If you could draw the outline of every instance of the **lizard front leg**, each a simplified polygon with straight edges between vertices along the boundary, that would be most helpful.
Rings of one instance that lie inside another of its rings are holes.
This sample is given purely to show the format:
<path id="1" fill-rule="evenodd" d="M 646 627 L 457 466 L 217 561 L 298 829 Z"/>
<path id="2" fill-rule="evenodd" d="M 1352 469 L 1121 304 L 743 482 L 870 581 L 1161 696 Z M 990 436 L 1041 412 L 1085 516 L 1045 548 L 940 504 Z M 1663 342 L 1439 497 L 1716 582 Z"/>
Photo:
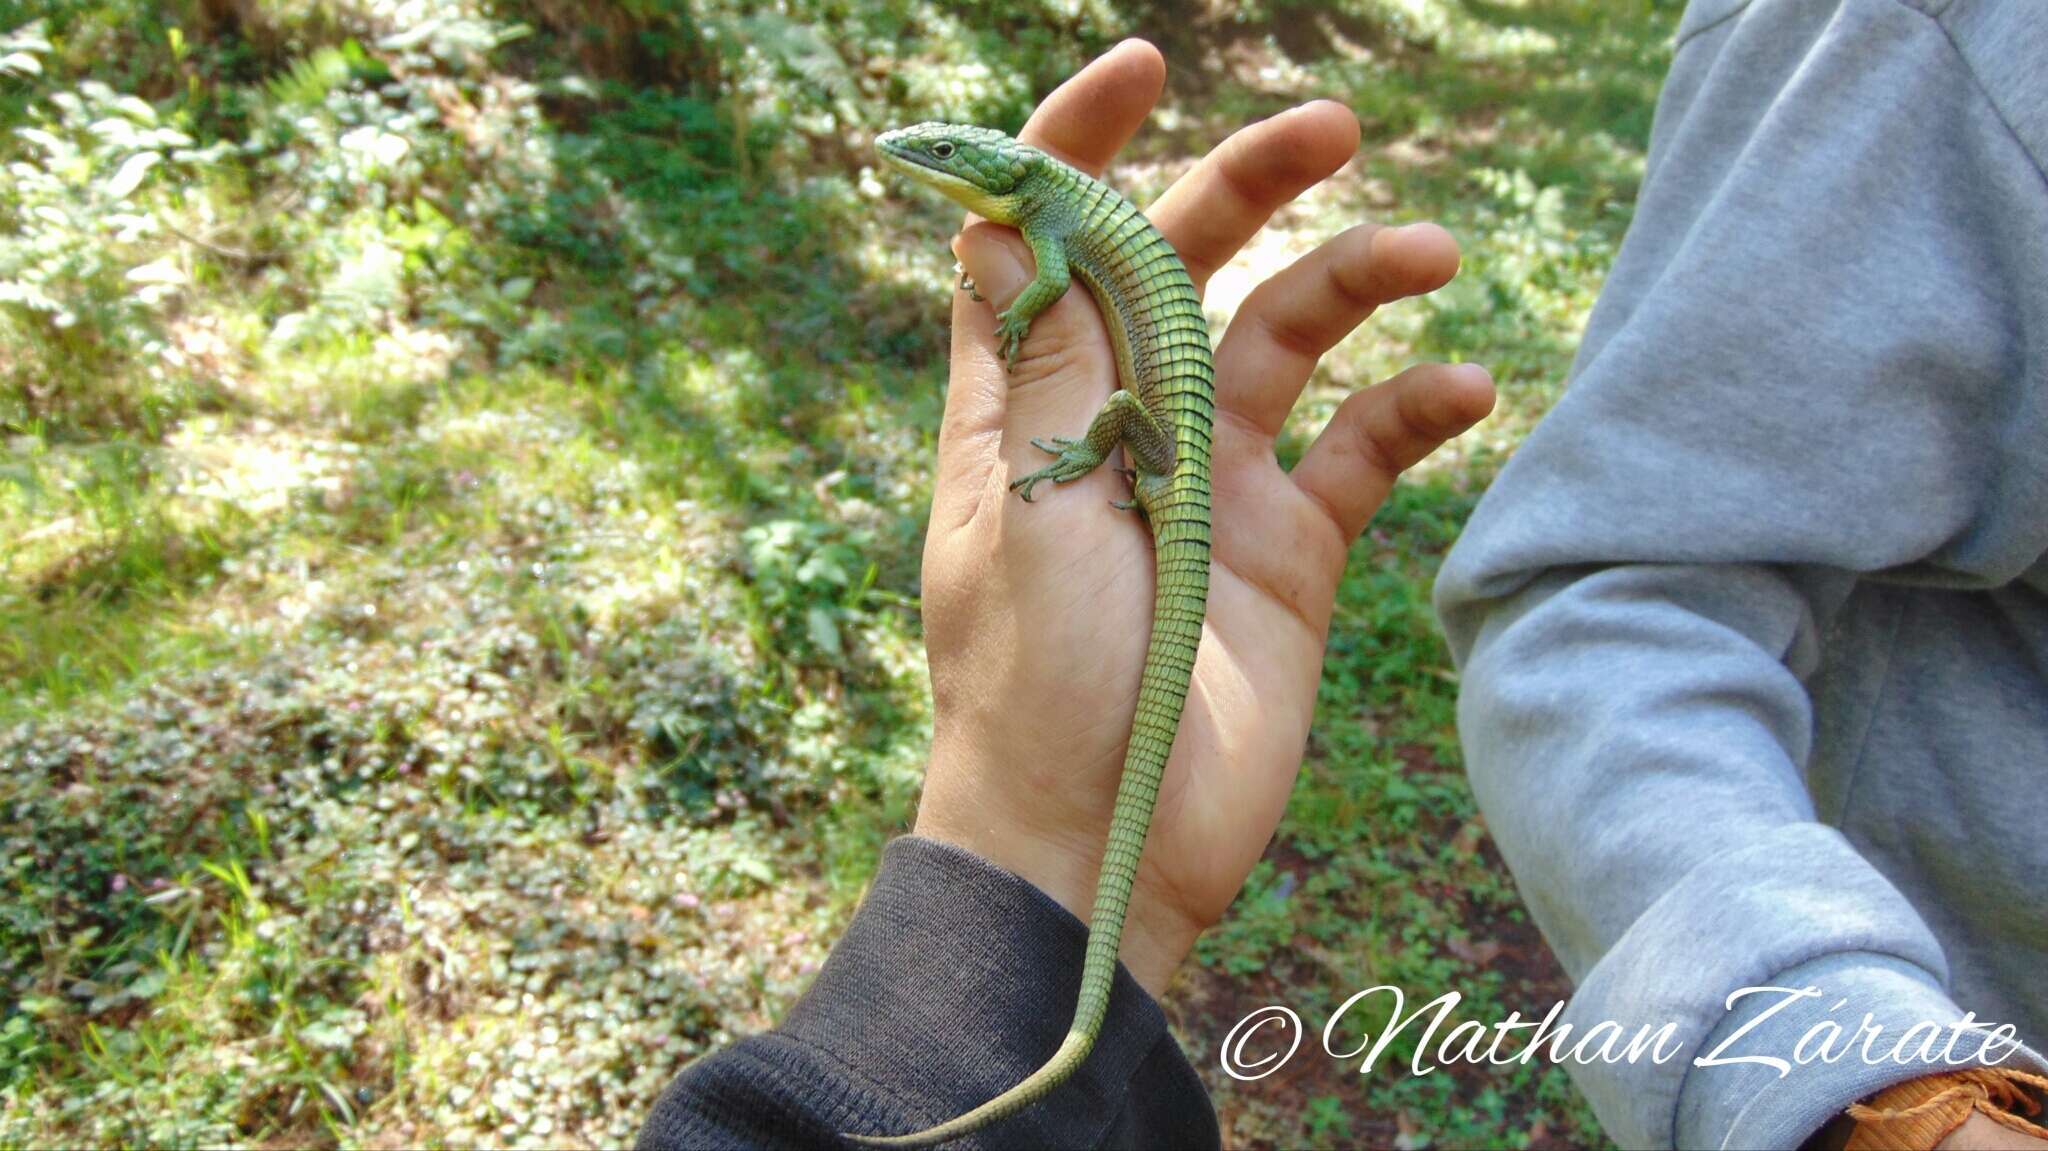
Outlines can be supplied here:
<path id="1" fill-rule="evenodd" d="M 1033 488 L 1042 481 L 1062 483 L 1082 477 L 1099 466 L 1121 444 L 1139 476 L 1165 476 L 1173 470 L 1174 447 L 1171 433 L 1130 391 L 1118 389 L 1097 412 L 1083 438 L 1032 439 L 1033 445 L 1057 457 L 1051 465 L 1011 482 L 1010 489 L 1020 491 L 1025 502 L 1031 502 Z M 1125 508 L 1135 505 L 1121 502 L 1116 505 Z"/>
<path id="2" fill-rule="evenodd" d="M 1062 236 L 1049 231 L 1038 231 L 1026 226 L 1023 235 L 1031 247 L 1036 267 L 1035 276 L 1007 309 L 997 313 L 997 334 L 1007 367 L 1012 370 L 1021 343 L 1035 319 L 1065 294 L 1070 284 L 1070 272 Z"/>

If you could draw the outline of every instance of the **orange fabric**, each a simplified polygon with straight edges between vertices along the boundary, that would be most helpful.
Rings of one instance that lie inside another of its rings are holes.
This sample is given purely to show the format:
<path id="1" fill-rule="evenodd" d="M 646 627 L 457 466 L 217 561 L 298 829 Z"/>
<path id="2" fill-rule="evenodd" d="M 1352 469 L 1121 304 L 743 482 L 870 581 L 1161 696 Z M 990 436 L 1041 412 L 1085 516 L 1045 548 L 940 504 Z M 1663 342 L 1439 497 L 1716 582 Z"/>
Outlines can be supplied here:
<path id="1" fill-rule="evenodd" d="M 1844 1151 L 1928 1151 L 1962 1125 L 1975 1111 L 2015 1131 L 2048 1140 L 2048 1130 L 2026 1117 L 2039 1115 L 2043 1108 L 2035 1092 L 2048 1092 L 2048 1078 L 2003 1068 L 1970 1068 L 1904 1081 L 1881 1092 L 1867 1103 L 1853 1104 L 1845 1113 L 1856 1121 Z"/>

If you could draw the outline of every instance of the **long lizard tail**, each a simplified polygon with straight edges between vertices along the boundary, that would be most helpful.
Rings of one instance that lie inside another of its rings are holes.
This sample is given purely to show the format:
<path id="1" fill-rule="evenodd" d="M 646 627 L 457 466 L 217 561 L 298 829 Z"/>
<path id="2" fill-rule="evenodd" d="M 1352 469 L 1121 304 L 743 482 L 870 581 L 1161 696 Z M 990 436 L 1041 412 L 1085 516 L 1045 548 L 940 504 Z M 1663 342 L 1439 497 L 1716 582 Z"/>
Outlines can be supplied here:
<path id="1" fill-rule="evenodd" d="M 1190 684 L 1206 606 L 1210 547 L 1206 513 L 1198 524 L 1165 515 L 1157 525 L 1155 610 L 1136 711 L 1096 891 L 1077 1007 L 1070 1029 L 1055 1055 L 1023 1081 L 968 1113 L 923 1131 L 892 1137 L 844 1135 L 853 1144 L 878 1148 L 926 1148 L 967 1135 L 1020 1111 L 1047 1095 L 1083 1064 L 1099 1033 L 1113 988 L 1124 925 L 1152 814 Z M 1202 485 L 1202 508 L 1206 512 L 1206 485 Z"/>

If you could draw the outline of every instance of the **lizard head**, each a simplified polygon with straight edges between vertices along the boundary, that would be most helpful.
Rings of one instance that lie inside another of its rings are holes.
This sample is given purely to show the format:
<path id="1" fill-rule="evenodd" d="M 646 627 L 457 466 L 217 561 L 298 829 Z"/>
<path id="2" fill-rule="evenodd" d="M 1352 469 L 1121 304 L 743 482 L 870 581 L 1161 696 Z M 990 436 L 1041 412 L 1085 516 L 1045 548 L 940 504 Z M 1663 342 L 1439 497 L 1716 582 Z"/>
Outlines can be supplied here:
<path id="1" fill-rule="evenodd" d="M 1045 154 L 1000 132 L 978 127 L 928 122 L 884 133 L 875 142 L 880 155 L 892 166 L 993 222 L 1014 226 L 1021 223 L 1022 185 L 1046 158 Z"/>

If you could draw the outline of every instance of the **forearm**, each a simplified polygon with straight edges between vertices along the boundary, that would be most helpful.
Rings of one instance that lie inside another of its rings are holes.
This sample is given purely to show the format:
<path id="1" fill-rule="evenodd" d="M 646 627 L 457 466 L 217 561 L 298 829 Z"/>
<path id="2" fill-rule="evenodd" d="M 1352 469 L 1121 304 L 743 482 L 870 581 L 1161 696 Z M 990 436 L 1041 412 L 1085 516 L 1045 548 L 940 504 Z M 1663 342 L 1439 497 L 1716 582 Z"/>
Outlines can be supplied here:
<path id="1" fill-rule="evenodd" d="M 1813 590 L 1778 572 L 1747 566 L 1624 565 L 1545 578 L 1479 612 L 1487 619 L 1466 651 L 1460 721 L 1475 792 L 1537 919 L 1579 985 L 1565 1019 L 1580 1034 L 1605 1021 L 1633 1037 L 1671 1024 L 1676 1058 L 1571 1067 L 1609 1132 L 1627 1146 L 1794 1146 L 1853 1101 L 1901 1080 L 1988 1056 L 1973 1039 L 1892 1053 L 1913 1026 L 1946 1027 L 1964 1013 L 1950 995 L 1944 951 L 1914 908 L 1837 830 L 1821 822 L 1804 788 L 1809 712 L 1803 685 L 1783 661 L 1808 649 Z M 1841 1028 L 1831 1055 L 1784 1069 L 1754 1057 L 1791 1062 L 1814 1029 Z M 1859 1024 L 1880 1034 L 1866 1053 Z M 2003 1051 L 2026 1066 L 2031 1055 Z"/>
<path id="2" fill-rule="evenodd" d="M 831 1146 L 841 1131 L 888 1133 L 919 1128 L 968 1110 L 1022 1078 L 1059 1044 L 1067 1017 L 1050 1005 L 1073 1002 L 1085 938 L 1083 925 L 1049 897 L 1015 876 L 950 845 L 909 837 L 891 843 L 873 887 L 814 984 L 775 1031 L 740 1042 L 687 1068 L 664 1094 L 640 1136 L 645 1147 Z M 1043 1104 L 985 1132 L 986 1145 L 1109 1146 L 1131 1145 L 1217 1146 L 1214 1114 L 1195 1074 L 1168 1031 L 1158 1005 L 1124 972 L 1120 972 L 1103 1037 L 1081 1071 Z"/>

